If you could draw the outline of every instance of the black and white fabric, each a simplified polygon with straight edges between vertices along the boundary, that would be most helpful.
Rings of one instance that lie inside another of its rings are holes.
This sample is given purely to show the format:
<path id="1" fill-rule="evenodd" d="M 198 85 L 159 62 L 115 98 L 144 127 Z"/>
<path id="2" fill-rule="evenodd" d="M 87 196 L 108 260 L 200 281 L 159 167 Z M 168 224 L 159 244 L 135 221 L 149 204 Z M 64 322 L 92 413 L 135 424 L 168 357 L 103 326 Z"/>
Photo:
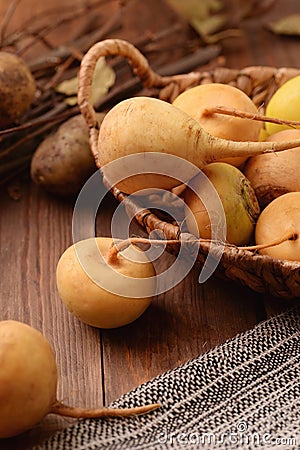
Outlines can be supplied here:
<path id="1" fill-rule="evenodd" d="M 88 450 L 105 449 L 118 450 L 143 449 L 147 450 L 168 449 L 300 449 L 300 417 L 299 413 L 300 399 L 300 308 L 296 308 L 259 324 L 253 329 L 234 338 L 198 357 L 143 384 L 120 398 L 113 406 L 130 407 L 159 402 L 162 407 L 145 415 L 123 419 L 82 420 L 55 435 L 35 450 Z"/>

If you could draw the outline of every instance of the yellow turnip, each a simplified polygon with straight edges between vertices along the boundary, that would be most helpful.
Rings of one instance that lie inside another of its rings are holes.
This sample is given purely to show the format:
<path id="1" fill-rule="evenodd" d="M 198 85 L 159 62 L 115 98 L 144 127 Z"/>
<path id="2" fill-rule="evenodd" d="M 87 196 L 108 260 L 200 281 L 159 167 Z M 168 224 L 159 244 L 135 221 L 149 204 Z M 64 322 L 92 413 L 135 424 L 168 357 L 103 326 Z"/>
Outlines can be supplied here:
<path id="1" fill-rule="evenodd" d="M 113 328 L 122 326 L 135 320 L 145 311 L 150 304 L 156 288 L 155 271 L 153 265 L 148 259 L 145 253 L 136 246 L 131 245 L 119 253 L 112 238 L 97 237 L 80 241 L 68 248 L 60 257 L 57 267 L 57 287 L 62 300 L 71 313 L 87 324 L 101 328 Z"/>
<path id="2" fill-rule="evenodd" d="M 207 110 L 219 106 L 224 106 L 253 114 L 258 114 L 257 108 L 251 99 L 241 90 L 231 85 L 218 83 L 207 83 L 186 90 L 173 101 L 173 105 L 185 112 L 199 123 L 206 131 L 215 136 L 224 139 L 236 141 L 258 141 L 262 127 L 260 122 L 255 121 L 248 119 L 244 119 L 227 115 L 215 114 L 207 114 Z M 247 155 L 235 158 L 226 158 L 226 154 L 222 160 L 236 166 L 240 166 L 245 162 L 248 157 Z"/>
<path id="3" fill-rule="evenodd" d="M 127 409 L 108 408 L 90 409 L 72 407 L 59 402 L 56 397 L 58 374 L 54 353 L 48 341 L 39 331 L 24 323 L 13 320 L 0 321 L 0 438 L 8 438 L 19 434 L 33 427 L 47 415 L 51 413 L 76 418 L 101 417 L 124 417 L 149 411 L 159 406 L 158 404 L 150 405 Z"/>
<path id="4" fill-rule="evenodd" d="M 224 214 L 226 221 L 226 238 L 227 242 L 237 245 L 243 245 L 249 243 L 252 237 L 256 220 L 260 211 L 258 203 L 254 192 L 248 180 L 239 169 L 229 164 L 222 162 L 217 162 L 206 165 L 202 172 L 208 179 L 212 183 L 218 194 L 224 210 Z M 216 222 L 212 223 L 210 215 L 214 212 L 208 208 L 216 209 L 210 201 L 207 182 L 204 176 L 200 174 L 188 183 L 188 187 L 184 192 L 186 222 L 189 231 L 196 236 L 201 238 L 212 239 L 212 228 L 218 226 L 218 221 L 222 218 L 216 217 Z M 207 199 L 204 203 L 202 199 Z"/>
<path id="5" fill-rule="evenodd" d="M 282 243 L 259 250 L 260 253 L 279 259 L 300 261 L 300 192 L 290 192 L 279 197 L 270 202 L 262 212 L 259 217 L 256 225 L 255 236 L 256 245 L 261 245 L 287 237 Z"/>
<path id="6" fill-rule="evenodd" d="M 300 121 L 300 76 L 297 76 L 290 79 L 277 89 L 269 101 L 266 107 L 266 115 L 272 117 L 286 120 L 291 121 Z M 269 135 L 276 133 L 290 127 L 286 124 L 266 123 L 265 127 Z"/>

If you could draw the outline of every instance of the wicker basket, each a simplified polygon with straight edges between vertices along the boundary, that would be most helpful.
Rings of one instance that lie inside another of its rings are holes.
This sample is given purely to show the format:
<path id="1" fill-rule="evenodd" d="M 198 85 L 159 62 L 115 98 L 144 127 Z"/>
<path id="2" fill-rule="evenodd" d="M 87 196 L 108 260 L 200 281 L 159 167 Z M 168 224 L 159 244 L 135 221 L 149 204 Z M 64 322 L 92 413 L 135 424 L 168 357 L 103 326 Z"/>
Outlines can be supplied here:
<path id="1" fill-rule="evenodd" d="M 132 45 L 125 41 L 112 39 L 99 42 L 89 49 L 82 61 L 79 78 L 78 100 L 81 111 L 90 129 L 90 144 L 96 163 L 100 170 L 97 151 L 99 128 L 97 122 L 94 109 L 90 102 L 90 96 L 93 73 L 97 61 L 101 56 L 120 55 L 126 58 L 131 66 L 135 75 L 139 77 L 145 87 L 158 89 L 158 98 L 171 102 L 182 92 L 187 88 L 209 82 L 215 82 L 229 84 L 237 87 L 246 93 L 254 102 L 257 106 L 266 105 L 273 94 L 284 82 L 293 77 L 300 74 L 300 70 L 292 68 L 278 68 L 263 66 L 247 67 L 241 70 L 218 68 L 210 72 L 191 72 L 187 74 L 163 77 L 152 71 L 145 57 Z M 221 259 L 216 271 L 217 275 L 240 283 L 259 293 L 269 293 L 278 297 L 289 298 L 300 297 L 300 263 L 276 259 L 246 250 L 241 250 L 232 245 L 225 245 Z M 141 211 L 133 201 L 117 189 L 112 187 L 111 191 L 118 201 L 123 202 L 130 216 L 134 215 L 139 224 L 149 233 L 154 230 L 163 231 L 166 238 L 172 240 L 182 239 L 180 243 L 167 246 L 168 250 L 174 254 L 178 253 L 179 245 L 187 245 L 191 252 L 197 252 L 197 260 L 200 264 L 204 263 L 211 248 L 210 243 L 196 239 L 186 233 L 183 237 L 179 227 L 160 218 L 152 212 L 146 209 Z"/>

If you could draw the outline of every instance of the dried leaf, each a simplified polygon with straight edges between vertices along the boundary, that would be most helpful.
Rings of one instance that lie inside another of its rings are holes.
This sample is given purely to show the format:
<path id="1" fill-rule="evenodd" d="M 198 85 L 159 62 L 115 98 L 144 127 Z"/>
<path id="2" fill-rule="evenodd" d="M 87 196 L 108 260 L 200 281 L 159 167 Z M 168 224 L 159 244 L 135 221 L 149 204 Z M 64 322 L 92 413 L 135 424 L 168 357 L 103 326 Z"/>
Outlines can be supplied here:
<path id="1" fill-rule="evenodd" d="M 75 96 L 70 96 L 65 99 L 65 101 L 69 106 L 73 106 L 77 105 L 78 99 L 77 100 L 77 95 Z"/>
<path id="2" fill-rule="evenodd" d="M 300 14 L 292 14 L 276 21 L 272 22 L 267 25 L 267 28 L 273 32 L 274 33 L 282 35 L 291 35 L 300 36 Z"/>
<path id="3" fill-rule="evenodd" d="M 224 28 L 228 21 L 227 16 L 219 14 L 220 15 L 212 15 L 203 20 L 201 20 L 195 19 L 191 20 L 191 24 L 197 33 L 201 36 L 205 36 L 216 33 L 217 32 Z"/>
<path id="4" fill-rule="evenodd" d="M 211 11 L 215 13 L 218 12 L 223 9 L 224 6 L 223 1 L 219 0 L 211 0 L 210 3 L 210 7 Z"/>
<path id="5" fill-rule="evenodd" d="M 107 65 L 104 57 L 99 59 L 96 65 L 93 77 L 92 90 L 92 100 L 93 104 L 97 103 L 108 91 L 110 87 L 114 84 L 115 80 L 115 73 L 112 68 Z M 71 79 L 63 81 L 56 87 L 56 91 L 65 95 L 66 95 L 66 103 L 72 106 L 77 105 L 78 78 L 76 77 Z"/>
<path id="6" fill-rule="evenodd" d="M 78 80 L 76 76 L 75 78 L 69 79 L 62 82 L 58 85 L 56 87 L 56 91 L 67 96 L 73 95 L 73 94 L 77 93 L 78 85 Z"/>
<path id="7" fill-rule="evenodd" d="M 220 0 L 184 0 L 186 1 L 180 0 L 167 0 L 168 3 L 180 14 L 189 21 L 195 21 L 193 20 L 201 21 L 206 19 L 213 13 L 217 12 L 221 10 L 223 6 L 223 2 Z"/>
<path id="8" fill-rule="evenodd" d="M 217 14 L 224 6 L 222 0 L 204 0 L 200 2 L 199 0 L 187 0 L 183 2 L 182 0 L 167 0 L 181 15 L 185 17 L 193 28 L 205 42 L 209 42 L 209 36 L 214 35 L 225 28 L 228 23 L 228 16 L 224 14 Z M 215 42 L 219 41 L 217 37 L 214 41 Z"/>

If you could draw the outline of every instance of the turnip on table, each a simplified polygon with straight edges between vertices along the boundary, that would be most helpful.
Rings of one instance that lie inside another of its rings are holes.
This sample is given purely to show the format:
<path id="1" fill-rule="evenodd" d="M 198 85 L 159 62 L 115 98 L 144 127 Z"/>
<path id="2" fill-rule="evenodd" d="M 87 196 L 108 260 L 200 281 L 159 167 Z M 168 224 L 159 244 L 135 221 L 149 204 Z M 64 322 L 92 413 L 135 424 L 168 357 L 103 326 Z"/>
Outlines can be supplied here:
<path id="1" fill-rule="evenodd" d="M 54 352 L 46 338 L 37 330 L 27 324 L 13 320 L 0 321 L 0 438 L 8 438 L 19 434 L 33 427 L 47 415 L 51 413 L 76 418 L 107 417 L 123 417 L 145 413 L 158 407 L 158 404 L 149 405 L 127 409 L 109 408 L 89 409 L 72 407 L 59 402 L 56 397 L 58 374 Z"/>
<path id="2" fill-rule="evenodd" d="M 107 237 L 98 237 L 82 240 L 72 245 L 62 254 L 58 262 L 56 274 L 58 291 L 63 302 L 69 311 L 85 323 L 95 327 L 104 328 L 116 328 L 130 323 L 135 320 L 148 308 L 156 291 L 156 273 L 153 265 L 145 253 L 136 246 L 130 245 L 122 251 L 118 250 L 117 241 Z"/>

